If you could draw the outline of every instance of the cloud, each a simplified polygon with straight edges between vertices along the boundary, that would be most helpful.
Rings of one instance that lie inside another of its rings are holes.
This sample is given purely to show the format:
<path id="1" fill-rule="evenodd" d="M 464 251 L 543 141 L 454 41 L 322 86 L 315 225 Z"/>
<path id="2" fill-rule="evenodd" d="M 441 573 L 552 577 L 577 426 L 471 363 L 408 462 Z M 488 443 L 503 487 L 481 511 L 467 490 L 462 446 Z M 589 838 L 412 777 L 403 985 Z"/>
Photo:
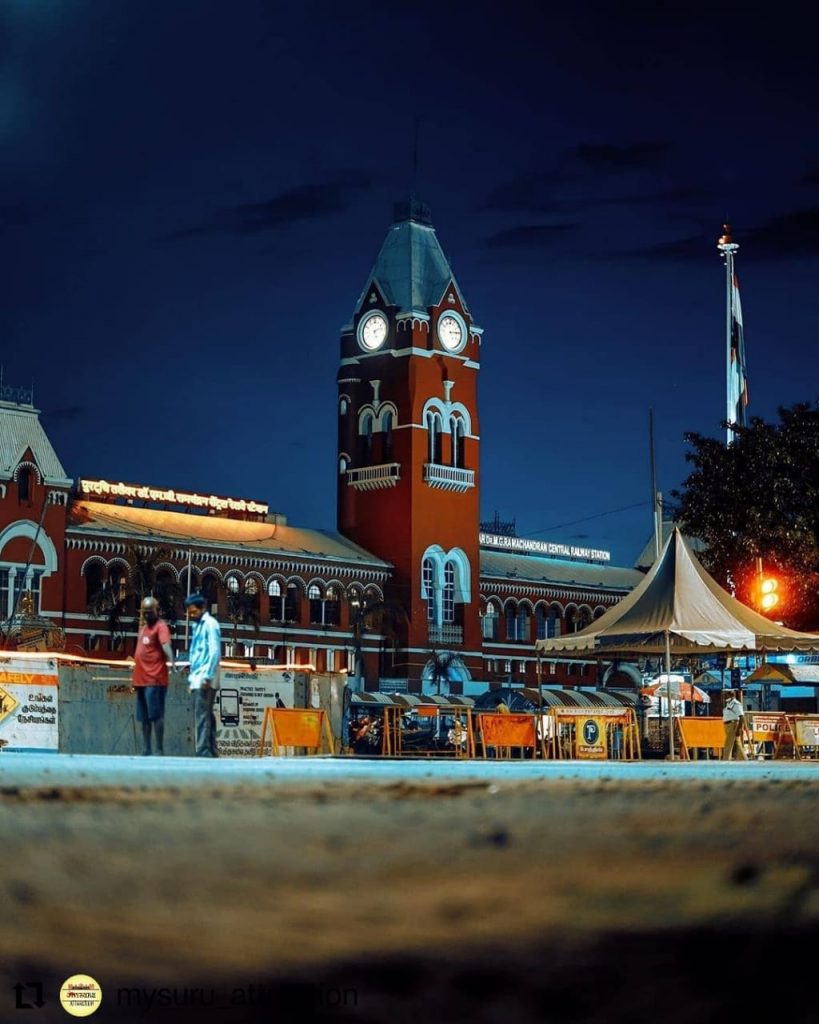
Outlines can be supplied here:
<path id="1" fill-rule="evenodd" d="M 279 229 L 293 223 L 325 218 L 344 211 L 351 206 L 353 192 L 370 184 L 370 179 L 359 173 L 352 172 L 339 181 L 305 185 L 282 191 L 261 202 L 240 204 L 220 209 L 203 221 L 159 236 L 158 241 L 176 241 L 212 234 L 254 235 Z"/>
<path id="2" fill-rule="evenodd" d="M 747 255 L 760 257 L 811 256 L 819 255 L 819 207 L 798 210 L 775 217 L 743 235 L 739 235 L 737 239 L 744 247 Z"/>
<path id="3" fill-rule="evenodd" d="M 572 157 L 597 172 L 617 172 L 652 169 L 664 162 L 671 150 L 671 145 L 665 142 L 641 141 L 625 145 L 582 143 L 569 152 Z"/>
<path id="4" fill-rule="evenodd" d="M 734 230 L 734 239 L 740 244 L 742 260 L 804 257 L 819 256 L 819 208 L 806 208 L 777 216 L 749 230 Z M 619 258 L 689 260 L 705 260 L 713 258 L 717 238 L 704 232 L 667 242 L 636 249 L 604 254 L 603 259 Z"/>
<path id="5" fill-rule="evenodd" d="M 575 230 L 578 225 L 572 224 L 544 224 L 542 225 L 521 225 L 500 231 L 488 237 L 485 241 L 485 246 L 491 249 L 512 248 L 542 249 L 552 245 Z"/>
<path id="6" fill-rule="evenodd" d="M 572 182 L 572 176 L 560 171 L 555 170 L 525 175 L 499 186 L 492 190 L 484 204 L 486 208 L 513 211 L 553 212 L 563 206 L 562 201 L 550 198 L 551 190 Z"/>

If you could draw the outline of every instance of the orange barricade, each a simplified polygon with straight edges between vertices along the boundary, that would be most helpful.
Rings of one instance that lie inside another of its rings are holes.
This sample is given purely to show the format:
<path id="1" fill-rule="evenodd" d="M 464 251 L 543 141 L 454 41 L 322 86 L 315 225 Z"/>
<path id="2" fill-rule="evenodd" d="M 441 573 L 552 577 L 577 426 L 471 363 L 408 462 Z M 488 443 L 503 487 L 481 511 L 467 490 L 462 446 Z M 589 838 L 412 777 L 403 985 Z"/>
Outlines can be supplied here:
<path id="1" fill-rule="evenodd" d="M 263 756 L 268 728 L 270 729 L 270 742 L 272 755 L 279 756 L 286 752 L 286 748 L 297 748 L 309 753 L 335 753 L 335 743 L 327 714 L 324 710 L 289 708 L 285 709 L 268 707 L 264 713 L 259 744 L 259 756 Z"/>
<path id="2" fill-rule="evenodd" d="M 537 749 L 541 748 L 541 755 L 545 757 L 536 726 L 537 714 L 517 714 L 484 712 L 476 716 L 481 743 L 483 757 L 487 758 L 487 747 L 493 747 L 498 757 L 511 757 L 512 748 L 520 749 L 522 755 L 525 750 L 532 750 L 532 756 L 536 756 Z"/>
<path id="3" fill-rule="evenodd" d="M 551 740 L 552 756 L 559 758 L 588 759 L 639 760 L 641 756 L 638 727 L 634 710 L 630 708 L 592 707 L 559 707 L 550 709 L 554 724 Z"/>
<path id="4" fill-rule="evenodd" d="M 787 715 L 783 712 L 749 712 L 745 716 L 754 750 L 754 754 L 758 757 L 769 757 L 780 758 L 784 756 L 795 756 L 794 741 L 792 727 Z"/>
<path id="5" fill-rule="evenodd" d="M 720 758 L 725 740 L 725 729 L 722 718 L 712 717 L 678 717 L 674 719 L 679 740 L 680 754 L 681 759 L 691 759 L 691 751 L 706 750 L 716 758 Z"/>

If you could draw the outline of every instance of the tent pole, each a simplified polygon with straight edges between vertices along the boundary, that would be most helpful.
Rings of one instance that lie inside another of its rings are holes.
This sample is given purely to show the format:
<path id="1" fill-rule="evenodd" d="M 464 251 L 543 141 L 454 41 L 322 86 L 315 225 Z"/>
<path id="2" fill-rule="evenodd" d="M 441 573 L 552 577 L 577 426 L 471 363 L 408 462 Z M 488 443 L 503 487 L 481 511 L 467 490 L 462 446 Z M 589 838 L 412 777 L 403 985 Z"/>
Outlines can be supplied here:
<path id="1" fill-rule="evenodd" d="M 675 751 L 673 733 L 673 718 L 671 700 L 671 665 L 670 634 L 669 630 L 665 630 L 665 663 L 667 682 L 667 697 L 669 724 L 669 757 L 672 762 L 675 758 Z"/>

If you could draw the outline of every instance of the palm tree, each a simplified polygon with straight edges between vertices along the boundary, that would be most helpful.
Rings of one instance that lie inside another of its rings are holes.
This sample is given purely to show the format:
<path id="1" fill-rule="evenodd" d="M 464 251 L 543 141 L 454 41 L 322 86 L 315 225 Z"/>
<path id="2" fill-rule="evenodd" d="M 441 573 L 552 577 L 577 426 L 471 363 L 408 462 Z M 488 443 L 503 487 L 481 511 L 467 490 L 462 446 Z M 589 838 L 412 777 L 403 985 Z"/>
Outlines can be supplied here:
<path id="1" fill-rule="evenodd" d="M 158 566 L 171 560 L 173 554 L 167 549 L 162 547 L 150 548 L 134 545 L 129 547 L 126 556 L 130 566 L 128 577 L 130 595 L 136 597 L 138 609 L 138 627 L 142 626 L 142 600 L 149 595 L 157 598 L 161 617 L 173 626 L 177 620 L 177 603 L 182 594 L 181 588 L 176 580 L 158 572 Z"/>
<path id="2" fill-rule="evenodd" d="M 258 589 L 248 589 L 247 582 L 244 589 L 231 590 L 229 586 L 223 584 L 225 590 L 226 600 L 227 617 L 233 625 L 233 640 L 234 650 L 238 640 L 238 630 L 240 624 L 253 626 L 255 631 L 259 630 L 261 622 L 259 606 L 259 594 Z"/>
<path id="3" fill-rule="evenodd" d="M 102 581 L 98 590 L 92 595 L 87 607 L 87 612 L 95 618 L 105 618 L 110 640 L 109 647 L 112 652 L 115 648 L 116 637 L 123 638 L 123 618 L 128 604 L 128 592 L 121 588 L 116 588 L 110 578 Z"/>
<path id="4" fill-rule="evenodd" d="M 352 617 L 350 624 L 355 663 L 355 677 L 364 685 L 359 688 L 366 688 L 366 674 L 363 653 L 363 637 L 365 633 L 375 632 L 394 642 L 399 639 L 402 631 L 408 624 L 407 614 L 402 605 L 392 599 L 359 605 Z"/>
<path id="5" fill-rule="evenodd" d="M 432 673 L 431 680 L 436 690 L 436 694 L 440 696 L 443 687 L 449 688 L 450 678 L 450 669 L 461 664 L 461 660 L 459 655 L 455 653 L 446 651 L 439 651 L 433 648 L 432 653 Z"/>

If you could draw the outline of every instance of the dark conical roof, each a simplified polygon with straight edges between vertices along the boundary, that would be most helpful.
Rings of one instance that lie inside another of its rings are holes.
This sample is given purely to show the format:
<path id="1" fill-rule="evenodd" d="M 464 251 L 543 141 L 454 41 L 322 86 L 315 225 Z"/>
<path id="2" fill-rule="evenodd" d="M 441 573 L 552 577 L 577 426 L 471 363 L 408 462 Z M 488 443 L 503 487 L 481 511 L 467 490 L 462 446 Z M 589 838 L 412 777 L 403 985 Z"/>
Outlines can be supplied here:
<path id="1" fill-rule="evenodd" d="M 438 240 L 430 219 L 429 206 L 413 197 L 408 201 L 397 203 L 394 212 L 395 218 L 383 243 L 367 283 L 356 305 L 356 310 L 360 308 L 372 283 L 376 284 L 388 304 L 398 307 L 400 312 L 415 312 L 426 314 L 429 307 L 440 304 L 448 285 L 452 281 L 462 303 L 463 298 Z"/>

